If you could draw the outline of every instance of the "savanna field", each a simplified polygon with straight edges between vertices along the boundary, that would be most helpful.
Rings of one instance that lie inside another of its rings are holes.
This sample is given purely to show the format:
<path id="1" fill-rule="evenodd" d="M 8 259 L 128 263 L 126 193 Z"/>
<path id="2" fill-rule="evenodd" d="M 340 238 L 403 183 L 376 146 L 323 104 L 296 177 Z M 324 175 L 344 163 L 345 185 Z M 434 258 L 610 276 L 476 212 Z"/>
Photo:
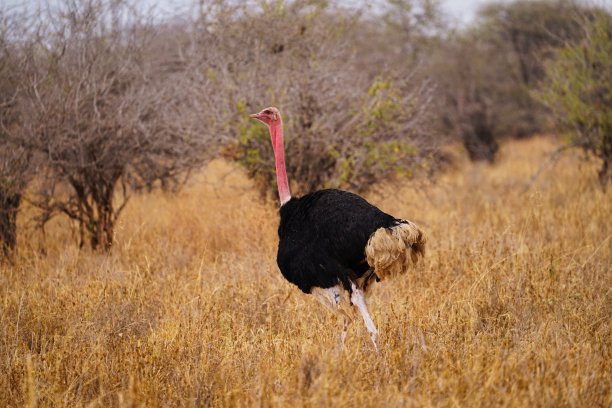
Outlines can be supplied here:
<path id="1" fill-rule="evenodd" d="M 428 255 L 410 274 L 374 287 L 368 306 L 380 331 L 380 353 L 375 353 L 361 319 L 353 323 L 343 352 L 338 349 L 341 324 L 313 298 L 302 293 L 283 279 L 275 263 L 277 215 L 276 202 L 263 203 L 243 172 L 221 161 L 214 162 L 177 195 L 160 192 L 134 197 L 120 218 L 113 253 L 106 255 L 78 248 L 76 227 L 60 217 L 48 225 L 44 239 L 27 221 L 33 210 L 22 211 L 19 250 L 13 264 L 0 266 L 0 406 L 338 406 L 399 407 L 422 406 L 612 406 L 610 333 L 612 272 L 612 197 L 598 186 L 594 162 L 587 162 L 576 152 L 564 153 L 558 161 L 545 167 L 531 184 L 532 177 L 560 143 L 548 137 L 504 143 L 496 165 L 471 164 L 456 151 L 457 163 L 433 182 L 387 186 L 367 198 L 386 212 L 415 221 L 429 233 Z"/>

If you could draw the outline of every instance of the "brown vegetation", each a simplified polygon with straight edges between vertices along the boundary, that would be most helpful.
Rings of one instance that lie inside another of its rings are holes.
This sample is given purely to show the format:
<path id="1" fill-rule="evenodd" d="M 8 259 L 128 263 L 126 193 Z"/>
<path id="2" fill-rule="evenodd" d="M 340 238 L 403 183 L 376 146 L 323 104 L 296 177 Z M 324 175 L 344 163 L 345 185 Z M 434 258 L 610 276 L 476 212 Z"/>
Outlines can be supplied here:
<path id="1" fill-rule="evenodd" d="M 412 218 L 429 232 L 429 253 L 415 272 L 374 287 L 370 308 L 381 331 L 380 353 L 373 352 L 365 330 L 357 324 L 351 329 L 344 352 L 338 352 L 338 323 L 322 306 L 284 281 L 274 262 L 277 219 L 276 206 L 258 203 L 257 194 L 242 172 L 223 162 L 215 162 L 178 196 L 160 192 L 131 200 L 118 223 L 116 245 L 108 256 L 78 249 L 65 220 L 57 218 L 47 227 L 55 239 L 47 244 L 48 256 L 40 256 L 36 236 L 20 238 L 22 248 L 13 266 L 4 266 L 0 275 L 0 404 L 4 406 L 125 406 L 129 405 L 296 406 L 610 406 L 610 266 L 612 262 L 610 219 L 612 200 L 599 187 L 591 164 L 569 153 L 543 172 L 528 191 L 523 190 L 542 160 L 559 145 L 545 138 L 503 144 L 499 161 L 493 168 L 461 162 L 457 171 L 443 175 L 437 183 L 417 192 L 408 185 L 389 187 L 385 194 L 369 197 L 384 210 Z"/>
<path id="2" fill-rule="evenodd" d="M 38 218 L 42 226 L 59 213 L 80 223 L 80 245 L 88 243 L 91 248 L 109 250 L 114 242 L 115 227 L 126 201 L 136 191 L 183 180 L 191 170 L 203 166 L 219 149 L 244 166 L 263 192 L 272 190 L 273 168 L 271 150 L 265 134 L 248 121 L 246 114 L 269 104 L 278 104 L 287 118 L 288 151 L 294 158 L 288 171 L 296 183 L 296 191 L 305 192 L 325 186 L 341 186 L 363 191 L 384 178 L 431 170 L 440 138 L 430 137 L 429 83 L 412 75 L 417 63 L 391 68 L 366 64 L 365 59 L 377 42 L 388 37 L 384 26 L 358 11 L 325 2 L 293 1 L 252 5 L 227 1 L 203 2 L 190 13 L 156 20 L 129 0 L 90 0 L 75 2 L 66 0 L 24 17 L 0 9 L 1 67 L 4 75 L 0 89 L 0 102 L 11 111 L 0 116 L 1 141 L 25 150 L 27 159 L 36 156 L 39 176 L 30 197 L 42 210 Z M 401 38 L 416 41 L 419 32 Z M 9 220 L 11 231 L 15 230 L 14 217 Z M 426 18 L 414 27 L 428 25 Z M 405 18 L 415 13 L 406 8 Z M 13 214 L 19 209 L 2 209 Z"/>
<path id="3" fill-rule="evenodd" d="M 26 199 L 38 205 L 37 221 L 41 227 L 58 214 L 79 222 L 79 242 L 95 249 L 110 250 L 115 238 L 115 227 L 127 200 L 139 191 L 175 187 L 219 152 L 244 167 L 249 177 L 255 179 L 262 196 L 274 190 L 273 156 L 265 130 L 247 118 L 247 114 L 271 105 L 279 106 L 285 117 L 287 154 L 292 158 L 287 167 L 296 194 L 332 186 L 363 193 L 376 188 L 381 181 L 433 174 L 448 161 L 438 149 L 452 137 L 462 141 L 470 159 L 495 161 L 501 136 L 525 136 L 541 129 L 545 110 L 532 93 L 545 74 L 543 60 L 565 44 L 582 40 L 588 31 L 582 26 L 595 16 L 610 20 L 608 11 L 564 0 L 517 1 L 485 7 L 470 27 L 454 31 L 443 18 L 436 2 L 429 0 L 390 0 L 380 2 L 375 12 L 363 4 L 355 8 L 336 1 L 287 0 L 254 4 L 224 0 L 193 3 L 190 12 L 154 17 L 132 0 L 64 0 L 27 14 L 0 7 L 0 160 L 0 235 L 5 255 L 13 251 L 17 234 L 15 219 L 34 168 L 38 174 Z M 604 105 L 607 85 L 597 80 L 574 126 L 585 138 L 605 141 L 603 148 L 590 142 L 589 153 L 609 152 L 607 140 L 594 128 L 590 113 L 596 104 Z M 608 71 L 605 64 L 594 64 L 593 77 Z"/>
<path id="4" fill-rule="evenodd" d="M 123 1 L 109 3 L 98 0 L 60 4 L 60 10 L 40 17 L 34 50 L 27 56 L 30 60 L 26 71 L 21 73 L 25 83 L 19 100 L 22 120 L 20 131 L 22 145 L 43 156 L 46 171 L 35 201 L 43 210 L 42 223 L 59 212 L 79 222 L 81 246 L 87 240 L 92 249 L 111 249 L 115 224 L 130 194 L 135 190 L 150 187 L 156 182 L 170 183 L 184 171 L 206 162 L 212 135 L 206 131 L 194 136 L 185 122 L 185 116 L 175 112 L 180 99 L 184 97 L 180 88 L 165 86 L 170 75 L 152 58 L 156 29 Z"/>
<path id="5" fill-rule="evenodd" d="M 304 0 L 250 3 L 219 0 L 198 2 L 191 14 L 152 18 L 128 0 L 67 0 L 28 16 L 0 10 L 0 406 L 155 406 L 159 405 L 228 406 L 611 406 L 610 378 L 611 198 L 598 187 L 594 174 L 598 166 L 602 183 L 609 180 L 610 129 L 609 125 L 610 12 L 562 1 L 519 1 L 487 7 L 470 28 L 449 30 L 432 0 L 388 0 L 376 10 L 343 7 L 343 2 Z M 363 192 L 384 211 L 415 220 L 428 234 L 428 254 L 415 272 L 375 285 L 370 307 L 380 332 L 380 353 L 374 353 L 361 325 L 353 325 L 344 352 L 338 351 L 338 323 L 319 304 L 284 281 L 275 263 L 278 205 L 260 198 L 273 187 L 272 151 L 265 130 L 246 116 L 274 103 L 286 117 L 288 170 L 297 194 L 332 185 Z M 539 137 L 522 141 L 502 141 L 499 136 L 525 136 L 543 127 L 543 101 L 553 110 L 555 125 L 570 132 L 570 140 L 597 160 L 587 161 L 571 149 L 562 157 L 559 139 Z M 491 166 L 466 161 L 458 145 L 443 146 L 450 135 L 462 143 L 471 160 L 489 159 Z M 436 174 L 447 157 L 454 165 Z M 220 151 L 224 156 L 201 170 Z M 554 151 L 556 162 L 543 166 Z"/>

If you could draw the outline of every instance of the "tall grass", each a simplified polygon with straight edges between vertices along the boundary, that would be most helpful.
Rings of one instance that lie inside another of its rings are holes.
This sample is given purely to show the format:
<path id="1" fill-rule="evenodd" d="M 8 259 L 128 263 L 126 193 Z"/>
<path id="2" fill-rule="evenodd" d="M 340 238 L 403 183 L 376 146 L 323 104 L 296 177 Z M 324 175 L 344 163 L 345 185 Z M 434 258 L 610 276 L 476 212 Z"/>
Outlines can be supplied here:
<path id="1" fill-rule="evenodd" d="M 429 233 L 429 246 L 426 260 L 405 277 L 376 286 L 370 300 L 370 311 L 381 332 L 379 353 L 374 352 L 361 320 L 353 323 L 344 352 L 338 350 L 340 323 L 312 298 L 284 281 L 275 264 L 277 213 L 273 203 L 263 204 L 242 173 L 221 162 L 214 163 L 195 182 L 176 197 L 160 193 L 134 198 L 118 224 L 115 250 L 108 256 L 77 249 L 70 223 L 60 219 L 48 228 L 45 240 L 46 255 L 41 255 L 39 236 L 33 232 L 22 237 L 21 250 L 14 264 L 2 266 L 0 277 L 0 406 L 160 406 L 612 406 L 610 390 L 610 289 L 612 285 L 612 198 L 599 189 L 591 164 L 569 154 L 543 172 L 530 189 L 525 190 L 528 180 L 555 145 L 549 138 L 504 144 L 499 162 L 493 167 L 462 163 L 432 184 L 417 190 L 408 186 L 390 187 L 368 198 L 387 212 L 416 221 Z"/>

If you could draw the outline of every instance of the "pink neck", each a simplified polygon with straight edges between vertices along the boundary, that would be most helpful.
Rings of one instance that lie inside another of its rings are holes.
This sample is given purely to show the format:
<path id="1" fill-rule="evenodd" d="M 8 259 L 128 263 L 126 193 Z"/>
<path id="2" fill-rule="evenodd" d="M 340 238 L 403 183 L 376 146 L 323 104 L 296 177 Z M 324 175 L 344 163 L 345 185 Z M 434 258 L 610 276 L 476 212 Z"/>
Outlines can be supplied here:
<path id="1" fill-rule="evenodd" d="M 283 140 L 283 135 L 282 122 L 278 122 L 270 125 L 269 128 L 270 133 L 275 156 L 276 173 L 277 183 L 280 201 L 281 206 L 290 200 L 291 196 L 286 171 L 285 164 Z"/>

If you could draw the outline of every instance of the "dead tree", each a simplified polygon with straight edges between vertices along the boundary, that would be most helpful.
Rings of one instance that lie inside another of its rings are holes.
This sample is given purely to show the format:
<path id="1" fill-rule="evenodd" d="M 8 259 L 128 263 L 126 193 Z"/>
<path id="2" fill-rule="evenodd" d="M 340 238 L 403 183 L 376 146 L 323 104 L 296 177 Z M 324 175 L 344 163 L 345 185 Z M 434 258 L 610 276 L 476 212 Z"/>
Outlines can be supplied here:
<path id="1" fill-rule="evenodd" d="M 26 63 L 26 50 L 28 45 L 24 31 L 23 20 L 17 15 L 5 15 L 0 12 L 0 248 L 0 258 L 8 258 L 17 245 L 17 216 L 24 191 L 33 174 L 32 152 L 23 146 L 22 118 L 19 113 L 18 104 L 21 93 L 21 76 Z M 17 44 L 18 37 L 22 43 Z"/>
<path id="2" fill-rule="evenodd" d="M 122 1 L 88 0 L 84 2 L 66 2 L 41 20 L 47 26 L 41 31 L 37 54 L 32 57 L 34 61 L 24 108 L 33 149 L 42 154 L 46 164 L 45 181 L 36 201 L 43 210 L 43 222 L 56 214 L 65 214 L 78 223 L 82 245 L 88 241 L 92 249 L 110 250 L 113 242 L 115 225 L 131 194 L 135 191 L 175 180 L 188 169 L 202 164 L 210 156 L 209 133 L 203 132 L 196 137 L 195 130 L 181 123 L 181 89 L 177 89 L 157 63 L 154 45 L 156 30 L 135 8 Z"/>

